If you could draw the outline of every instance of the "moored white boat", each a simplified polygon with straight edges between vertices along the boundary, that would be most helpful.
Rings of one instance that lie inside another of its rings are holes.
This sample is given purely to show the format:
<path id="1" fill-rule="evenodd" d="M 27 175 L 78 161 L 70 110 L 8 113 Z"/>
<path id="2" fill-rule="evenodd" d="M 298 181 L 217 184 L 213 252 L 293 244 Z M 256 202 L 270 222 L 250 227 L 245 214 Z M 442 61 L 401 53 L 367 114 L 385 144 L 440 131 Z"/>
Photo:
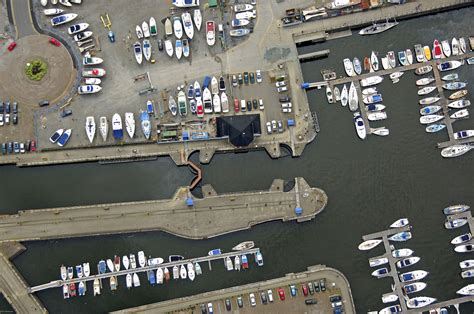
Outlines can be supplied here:
<path id="1" fill-rule="evenodd" d="M 464 204 L 461 204 L 457 205 L 452 205 L 447 207 L 443 209 L 443 213 L 446 215 L 450 215 L 459 214 L 464 212 L 470 209 L 470 206 Z"/>
<path id="2" fill-rule="evenodd" d="M 348 90 L 346 84 L 344 84 L 344 85 L 341 92 L 341 104 L 342 106 L 346 106 L 348 102 L 349 98 L 348 97 Z"/>
<path id="3" fill-rule="evenodd" d="M 452 54 L 453 55 L 459 55 L 460 51 L 459 42 L 457 38 L 453 37 L 451 42 Z"/>
<path id="4" fill-rule="evenodd" d="M 446 229 L 454 229 L 459 228 L 467 224 L 467 219 L 465 218 L 457 218 L 455 219 L 450 219 L 446 221 L 444 226 L 445 226 Z"/>
<path id="5" fill-rule="evenodd" d="M 435 81 L 434 77 L 427 77 L 419 79 L 416 81 L 416 85 L 419 86 L 424 86 L 430 84 L 430 83 Z"/>
<path id="6" fill-rule="evenodd" d="M 389 129 L 388 129 L 384 127 L 380 127 L 382 128 L 371 129 L 371 134 L 374 134 L 380 136 L 388 136 L 390 133 Z"/>
<path id="7" fill-rule="evenodd" d="M 394 80 L 400 78 L 404 73 L 405 72 L 398 71 L 396 72 L 394 72 L 389 75 L 390 79 Z"/>
<path id="8" fill-rule="evenodd" d="M 369 266 L 371 267 L 375 267 L 389 263 L 388 262 L 388 258 L 386 257 L 378 257 L 380 258 L 375 258 L 369 259 Z"/>
<path id="9" fill-rule="evenodd" d="M 409 222 L 408 218 L 400 218 L 390 225 L 390 228 L 400 228 L 408 225 L 409 223 Z"/>
<path id="10" fill-rule="evenodd" d="M 148 112 L 144 111 L 142 111 L 140 115 L 141 125 L 142 131 L 146 139 L 150 139 L 151 131 L 151 127 L 150 118 Z"/>
<path id="11" fill-rule="evenodd" d="M 416 61 L 420 63 L 425 61 L 425 58 L 422 46 L 418 44 L 413 46 L 415 47 L 414 48 L 416 57 Z"/>
<path id="12" fill-rule="evenodd" d="M 358 108 L 358 104 L 359 100 L 358 97 L 357 90 L 354 83 L 352 81 L 351 83 L 348 96 L 349 102 L 349 107 L 350 111 L 356 111 Z"/>
<path id="13" fill-rule="evenodd" d="M 468 152 L 472 149 L 474 148 L 474 145 L 466 144 L 462 144 L 458 145 L 453 145 L 443 149 L 441 152 L 442 157 L 448 158 L 461 156 Z"/>
<path id="14" fill-rule="evenodd" d="M 425 115 L 420 117 L 420 119 L 419 119 L 421 124 L 429 124 L 434 123 L 443 119 L 444 119 L 444 115 L 430 114 L 429 115 Z"/>
<path id="15" fill-rule="evenodd" d="M 463 253 L 470 252 L 474 251 L 474 245 L 470 244 L 462 244 L 464 245 L 459 245 L 454 248 L 454 251 L 459 253 Z"/>
<path id="16" fill-rule="evenodd" d="M 402 287 L 403 292 L 407 295 L 410 294 L 422 291 L 423 290 L 427 287 L 427 284 L 423 282 L 412 282 L 414 283 L 407 284 Z"/>
<path id="17" fill-rule="evenodd" d="M 462 62 L 455 60 L 451 61 L 448 61 L 438 64 L 438 67 L 439 71 L 446 71 L 453 70 L 461 66 L 462 64 Z"/>
<path id="18" fill-rule="evenodd" d="M 435 302 L 436 300 L 435 298 L 420 296 L 421 297 L 417 297 L 407 300 L 407 307 L 410 308 L 420 308 L 428 305 Z"/>
<path id="19" fill-rule="evenodd" d="M 358 246 L 358 249 L 362 251 L 370 250 L 379 245 L 383 241 L 380 239 L 374 239 L 372 240 L 368 240 L 362 243 Z"/>
<path id="20" fill-rule="evenodd" d="M 406 51 L 405 52 L 408 64 L 413 64 L 414 59 L 413 58 L 413 54 L 411 50 L 412 49 L 406 49 Z"/>
<path id="21" fill-rule="evenodd" d="M 86 133 L 90 143 L 92 143 L 94 139 L 96 132 L 96 127 L 95 120 L 93 116 L 89 116 L 87 117 L 86 118 L 86 124 L 85 129 L 86 127 Z"/>
<path id="22" fill-rule="evenodd" d="M 458 119 L 465 118 L 469 116 L 469 112 L 468 109 L 462 109 L 458 111 L 457 111 L 450 115 L 450 118 L 453 119 Z"/>
<path id="23" fill-rule="evenodd" d="M 408 267 L 413 265 L 419 262 L 421 258 L 416 256 L 412 256 L 412 257 L 405 258 L 401 260 L 396 262 L 396 266 L 400 269 Z"/>
<path id="24" fill-rule="evenodd" d="M 354 76 L 355 74 L 352 62 L 351 61 L 349 58 L 345 58 L 343 61 L 344 67 L 347 75 L 350 76 Z"/>
<path id="25" fill-rule="evenodd" d="M 417 94 L 421 96 L 429 94 L 437 89 L 436 86 L 425 86 L 427 87 L 420 88 L 417 93 Z"/>
<path id="26" fill-rule="evenodd" d="M 357 113 L 354 113 L 354 122 L 357 134 L 359 138 L 363 140 L 364 139 L 366 138 L 366 129 L 365 124 L 359 112 L 355 112 Z M 376 241 L 378 240 L 373 240 Z M 360 250 L 360 245 L 359 248 Z"/>
<path id="27" fill-rule="evenodd" d="M 429 73 L 433 70 L 433 67 L 431 65 L 428 65 L 420 67 L 415 70 L 415 74 L 419 75 L 423 75 Z"/>
<path id="28" fill-rule="evenodd" d="M 385 308 L 379 311 L 378 314 L 384 314 L 401 313 L 402 311 L 400 305 L 396 304 L 398 305 L 393 305 Z"/>
<path id="29" fill-rule="evenodd" d="M 434 133 L 442 130 L 447 126 L 443 123 L 439 123 L 437 124 L 432 124 L 426 127 L 425 130 L 428 133 Z"/>
<path id="30" fill-rule="evenodd" d="M 379 121 L 387 119 L 387 113 L 383 111 L 379 112 L 371 112 L 367 114 L 367 117 L 369 121 Z"/>
<path id="31" fill-rule="evenodd" d="M 330 104 L 334 103 L 333 93 L 331 88 L 328 84 L 328 86 L 326 86 L 326 95 L 328 103 Z"/>
<path id="32" fill-rule="evenodd" d="M 400 279 L 401 282 L 406 283 L 414 281 L 420 280 L 426 277 L 429 273 L 423 270 L 416 270 L 414 271 L 403 273 L 399 275 Z"/>
<path id="33" fill-rule="evenodd" d="M 372 51 L 370 59 L 372 68 L 374 71 L 378 71 L 379 69 L 379 61 L 377 55 L 374 51 Z"/>
<path id="34" fill-rule="evenodd" d="M 155 17 L 150 17 L 149 24 L 150 32 L 150 36 L 157 36 L 158 32 L 156 22 L 154 18 Z"/>
<path id="35" fill-rule="evenodd" d="M 382 296 L 382 302 L 385 304 L 394 302 L 398 301 L 398 297 L 395 293 L 391 293 Z"/>
<path id="36" fill-rule="evenodd" d="M 133 282 L 133 286 L 135 287 L 139 287 L 140 285 L 140 280 L 137 274 L 135 273 L 134 272 L 132 276 Z"/>
<path id="37" fill-rule="evenodd" d="M 378 93 L 377 92 L 377 88 L 375 87 L 369 87 L 371 88 L 366 88 L 362 90 L 362 95 L 366 96 L 374 94 Z"/>
<path id="38" fill-rule="evenodd" d="M 423 115 L 427 115 L 434 114 L 438 112 L 442 109 L 442 107 L 438 105 L 430 105 L 425 107 L 424 107 L 420 109 L 420 114 Z"/>
<path id="39" fill-rule="evenodd" d="M 367 87 L 379 84 L 380 83 L 383 81 L 383 77 L 379 76 L 372 76 L 361 80 L 360 83 L 362 87 Z"/>
<path id="40" fill-rule="evenodd" d="M 388 239 L 392 241 L 401 242 L 406 241 L 412 238 L 412 236 L 411 232 L 407 231 L 403 231 L 398 233 L 397 233 L 389 237 Z"/>
<path id="41" fill-rule="evenodd" d="M 459 265 L 461 269 L 463 269 L 474 268 L 474 260 L 465 260 L 461 262 L 460 261 Z"/>
<path id="42" fill-rule="evenodd" d="M 186 269 L 184 265 L 181 265 L 180 268 L 180 278 L 182 279 L 186 279 L 187 277 L 187 273 Z"/>
<path id="43" fill-rule="evenodd" d="M 401 258 L 410 257 L 414 252 L 413 250 L 406 248 L 401 248 L 403 249 L 399 249 L 392 251 L 392 256 L 395 258 Z"/>
<path id="44" fill-rule="evenodd" d="M 471 233 L 466 233 L 461 235 L 460 235 L 454 238 L 451 242 L 451 244 L 456 245 L 458 245 L 469 241 L 473 238 L 472 237 Z"/>
<path id="45" fill-rule="evenodd" d="M 222 92 L 220 98 L 221 98 L 221 102 L 222 112 L 224 113 L 228 113 L 229 111 L 229 105 L 227 96 L 225 92 Z"/>
<path id="46" fill-rule="evenodd" d="M 100 282 L 98 278 L 95 278 L 93 284 L 93 294 L 94 296 L 102 294 L 101 293 L 101 289 Z"/>
<path id="47" fill-rule="evenodd" d="M 380 94 L 372 94 L 374 95 L 370 95 L 363 98 L 363 102 L 366 104 L 372 104 L 377 103 L 383 101 L 382 95 Z"/>
<path id="48" fill-rule="evenodd" d="M 333 90 L 333 93 L 335 102 L 341 101 L 340 100 L 341 98 L 339 89 L 336 85 Z"/>
<path id="49" fill-rule="evenodd" d="M 386 277 L 389 275 L 389 272 L 387 268 L 382 268 L 375 270 L 370 274 L 373 276 L 377 278 L 381 278 Z"/>
<path id="50" fill-rule="evenodd" d="M 467 95 L 468 93 L 468 91 L 466 90 L 460 90 L 452 94 L 448 97 L 451 100 L 456 100 Z"/>
<path id="51" fill-rule="evenodd" d="M 462 295 L 474 295 L 474 284 L 470 284 L 458 290 L 456 293 Z"/>
<path id="52" fill-rule="evenodd" d="M 441 99 L 440 97 L 426 97 L 428 98 L 424 98 L 420 100 L 419 99 L 419 104 L 422 105 L 429 105 L 435 103 Z"/>
<path id="53" fill-rule="evenodd" d="M 443 53 L 446 57 L 450 57 L 451 55 L 451 48 L 450 44 L 448 40 L 443 40 L 441 43 L 442 48 L 443 52 Z"/>
<path id="54" fill-rule="evenodd" d="M 183 29 L 180 17 L 176 16 L 172 18 L 172 22 L 173 26 L 174 34 L 177 39 L 181 39 L 183 35 Z"/>
<path id="55" fill-rule="evenodd" d="M 192 281 L 194 281 L 195 277 L 194 265 L 190 262 L 188 264 L 187 262 L 187 266 L 188 278 Z"/>
<path id="56" fill-rule="evenodd" d="M 449 108 L 458 109 L 466 108 L 466 107 L 470 106 L 471 103 L 470 100 L 461 99 L 449 103 L 448 106 Z"/>

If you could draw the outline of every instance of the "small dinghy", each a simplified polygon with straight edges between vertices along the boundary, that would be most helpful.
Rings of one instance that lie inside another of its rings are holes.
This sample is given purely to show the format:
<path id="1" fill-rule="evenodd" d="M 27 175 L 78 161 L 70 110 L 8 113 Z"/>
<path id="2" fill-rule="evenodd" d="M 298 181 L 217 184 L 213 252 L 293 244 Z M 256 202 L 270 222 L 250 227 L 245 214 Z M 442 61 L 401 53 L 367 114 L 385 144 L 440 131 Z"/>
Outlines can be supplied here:
<path id="1" fill-rule="evenodd" d="M 456 218 L 458 219 L 453 219 L 446 221 L 444 226 L 445 226 L 446 229 L 454 229 L 459 228 L 467 224 L 467 219 L 465 218 Z"/>
<path id="2" fill-rule="evenodd" d="M 173 34 L 173 30 L 171 21 L 168 17 L 165 21 L 164 25 L 165 31 L 165 35 L 167 36 L 171 36 Z"/>
<path id="3" fill-rule="evenodd" d="M 372 240 L 368 240 L 362 243 L 358 246 L 358 249 L 362 251 L 370 250 L 377 246 L 381 243 L 382 243 L 382 240 L 378 239 L 374 239 Z"/>
<path id="4" fill-rule="evenodd" d="M 473 238 L 472 237 L 471 233 L 466 233 L 464 234 L 463 234 L 454 238 L 451 242 L 451 244 L 456 245 L 458 245 L 469 241 Z"/>
<path id="5" fill-rule="evenodd" d="M 396 262 L 396 266 L 400 269 L 408 267 L 413 265 L 419 262 L 422 259 L 419 257 L 414 256 L 412 257 L 408 257 Z"/>

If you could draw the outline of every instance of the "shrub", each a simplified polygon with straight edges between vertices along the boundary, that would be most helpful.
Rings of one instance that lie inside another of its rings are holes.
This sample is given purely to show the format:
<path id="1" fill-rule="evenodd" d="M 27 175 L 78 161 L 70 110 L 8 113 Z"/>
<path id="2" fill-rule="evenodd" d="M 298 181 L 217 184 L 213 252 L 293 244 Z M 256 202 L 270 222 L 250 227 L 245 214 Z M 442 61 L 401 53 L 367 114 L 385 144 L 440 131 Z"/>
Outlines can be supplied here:
<path id="1" fill-rule="evenodd" d="M 34 60 L 28 63 L 27 63 L 25 68 L 25 72 L 28 78 L 35 81 L 40 81 L 46 74 L 48 70 L 48 67 L 46 63 L 40 60 Z"/>

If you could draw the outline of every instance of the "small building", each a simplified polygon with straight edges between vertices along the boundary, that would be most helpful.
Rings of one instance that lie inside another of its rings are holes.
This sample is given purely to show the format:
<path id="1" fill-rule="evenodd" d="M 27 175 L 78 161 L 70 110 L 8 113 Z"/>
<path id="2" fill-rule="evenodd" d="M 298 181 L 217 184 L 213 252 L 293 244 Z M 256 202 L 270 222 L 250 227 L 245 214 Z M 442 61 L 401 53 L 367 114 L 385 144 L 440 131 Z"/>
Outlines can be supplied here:
<path id="1" fill-rule="evenodd" d="M 208 2 L 209 8 L 213 8 L 217 7 L 217 0 L 208 0 Z"/>
<path id="2" fill-rule="evenodd" d="M 256 136 L 261 136 L 260 114 L 250 114 L 248 115 L 242 115 L 226 116 L 218 117 L 216 120 L 217 137 L 228 137 L 230 143 L 236 147 L 245 147 L 251 144 Z"/>

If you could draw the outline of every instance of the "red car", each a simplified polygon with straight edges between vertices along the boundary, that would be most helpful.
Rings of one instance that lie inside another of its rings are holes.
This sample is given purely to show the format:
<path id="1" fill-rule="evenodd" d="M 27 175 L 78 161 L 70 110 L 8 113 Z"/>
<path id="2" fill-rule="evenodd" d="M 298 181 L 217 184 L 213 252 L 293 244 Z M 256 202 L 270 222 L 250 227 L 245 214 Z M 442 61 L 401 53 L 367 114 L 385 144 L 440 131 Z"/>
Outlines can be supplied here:
<path id="1" fill-rule="evenodd" d="M 236 98 L 234 98 L 234 110 L 236 113 L 239 112 L 240 108 L 239 100 Z"/>
<path id="2" fill-rule="evenodd" d="M 8 45 L 7 49 L 10 51 L 14 50 L 14 49 L 16 46 L 17 45 L 16 42 L 12 42 Z"/>
<path id="3" fill-rule="evenodd" d="M 278 294 L 281 301 L 284 301 L 285 299 L 285 294 L 283 289 L 281 288 L 278 289 Z"/>
<path id="4" fill-rule="evenodd" d="M 31 142 L 30 150 L 31 152 L 35 152 L 36 150 L 36 143 L 33 139 Z"/>
<path id="5" fill-rule="evenodd" d="M 60 42 L 56 39 L 51 37 L 50 39 L 49 37 L 49 41 L 50 43 L 55 45 L 59 47 L 61 46 Z"/>
<path id="6" fill-rule="evenodd" d="M 308 294 L 308 288 L 306 284 L 302 284 L 302 289 L 304 296 L 307 296 Z"/>

